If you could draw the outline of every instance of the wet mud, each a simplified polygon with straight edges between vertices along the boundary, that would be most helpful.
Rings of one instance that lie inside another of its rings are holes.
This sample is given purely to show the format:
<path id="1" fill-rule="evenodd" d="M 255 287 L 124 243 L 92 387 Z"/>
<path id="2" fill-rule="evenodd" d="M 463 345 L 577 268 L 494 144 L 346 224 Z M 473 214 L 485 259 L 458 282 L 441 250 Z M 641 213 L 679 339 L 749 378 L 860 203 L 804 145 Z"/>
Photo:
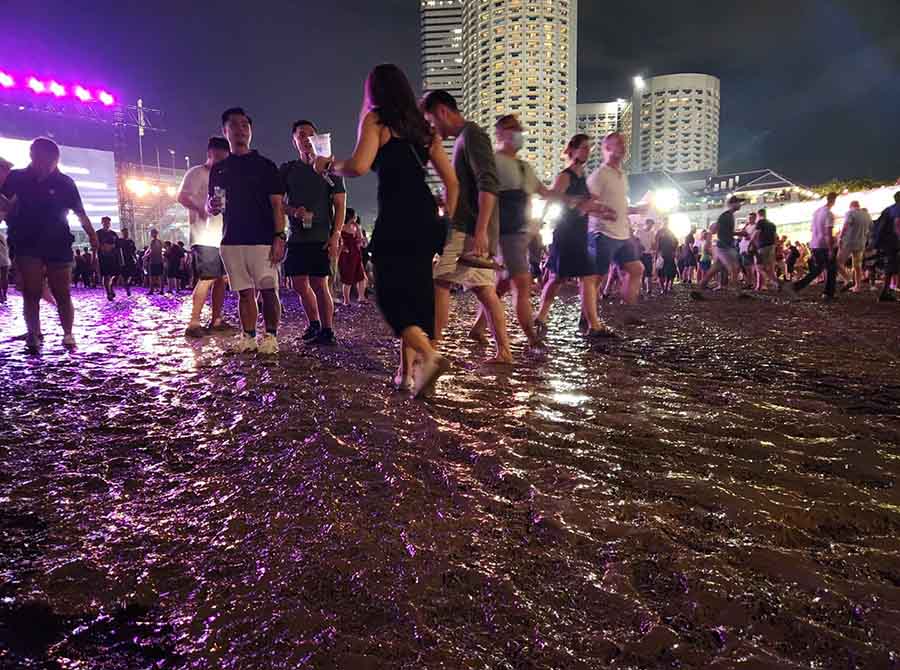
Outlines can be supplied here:
<path id="1" fill-rule="evenodd" d="M 101 292 L 76 291 L 78 353 L 64 353 L 56 320 L 45 308 L 46 345 L 40 358 L 25 355 L 18 295 L 0 309 L 0 667 L 75 670 L 133 668 L 494 668 L 900 668 L 900 308 L 853 295 L 831 306 L 808 299 L 794 305 L 772 298 L 689 300 L 684 291 L 633 307 L 606 306 L 605 313 L 625 339 L 591 346 L 576 334 L 577 307 L 571 294 L 554 306 L 547 352 L 528 352 L 514 327 L 516 366 L 505 370 L 480 364 L 491 353 L 463 336 L 475 306 L 468 297 L 457 301 L 446 351 L 454 365 L 431 402 L 413 401 L 390 387 L 397 347 L 372 306 L 348 308 L 337 316 L 338 347 L 308 348 L 299 339 L 305 325 L 295 296 L 288 293 L 278 359 L 227 354 L 228 337 L 186 341 L 182 336 L 190 301 L 137 295 L 107 303 Z"/>

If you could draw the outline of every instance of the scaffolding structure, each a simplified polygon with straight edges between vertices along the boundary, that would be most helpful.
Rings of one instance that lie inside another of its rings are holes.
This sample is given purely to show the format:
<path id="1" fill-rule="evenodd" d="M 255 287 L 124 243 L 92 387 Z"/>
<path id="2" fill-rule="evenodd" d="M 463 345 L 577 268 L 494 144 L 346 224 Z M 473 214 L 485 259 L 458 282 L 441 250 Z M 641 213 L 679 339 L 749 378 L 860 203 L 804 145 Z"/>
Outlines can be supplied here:
<path id="1" fill-rule="evenodd" d="M 126 179 L 133 166 L 129 159 L 129 131 L 137 131 L 139 162 L 143 171 L 143 138 L 148 133 L 164 133 L 162 110 L 144 106 L 141 99 L 135 105 L 117 104 L 107 106 L 97 102 L 77 102 L 73 100 L 23 94 L 5 90 L 0 97 L 0 108 L 13 109 L 21 113 L 49 115 L 64 119 L 107 125 L 111 128 L 113 153 L 116 172 L 117 192 L 121 227 L 132 229 L 137 244 L 145 243 L 148 236 L 147 225 L 141 225 L 139 231 L 135 218 L 136 205 L 133 195 L 126 186 Z"/>

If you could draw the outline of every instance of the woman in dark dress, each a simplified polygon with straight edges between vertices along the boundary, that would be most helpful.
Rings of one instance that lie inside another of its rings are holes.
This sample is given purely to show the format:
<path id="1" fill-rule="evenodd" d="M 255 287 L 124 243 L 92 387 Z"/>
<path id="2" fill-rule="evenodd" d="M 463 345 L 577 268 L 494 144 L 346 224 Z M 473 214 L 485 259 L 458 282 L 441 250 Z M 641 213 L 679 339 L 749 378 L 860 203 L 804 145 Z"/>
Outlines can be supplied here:
<path id="1" fill-rule="evenodd" d="M 431 393 L 439 376 L 449 368 L 449 363 L 431 347 L 435 315 L 432 264 L 441 232 L 435 200 L 426 183 L 427 163 L 432 164 L 445 185 L 445 206 L 451 216 L 455 210 L 459 187 L 453 167 L 420 110 L 405 74 L 395 65 L 383 64 L 375 67 L 367 77 L 357 144 L 354 154 L 345 161 L 320 156 L 315 163 L 316 171 L 350 177 L 361 176 L 374 169 L 378 175 L 378 213 L 369 247 L 374 261 L 377 303 L 386 321 L 401 340 L 401 363 L 394 383 L 401 389 L 414 391 L 416 398 Z M 413 367 L 417 359 L 420 365 L 414 380 Z"/>
<path id="2" fill-rule="evenodd" d="M 587 232 L 588 216 L 576 208 L 567 208 L 554 230 L 547 266 L 550 276 L 543 289 L 541 304 L 535 323 L 535 327 L 541 337 L 546 333 L 546 322 L 552 303 L 564 282 L 572 278 L 581 278 L 595 273 L 587 251 Z M 586 183 L 585 166 L 591 152 L 591 144 L 589 136 L 577 133 L 570 141 L 565 151 L 570 163 L 558 176 L 552 190 L 579 198 L 590 199 L 590 194 Z"/>

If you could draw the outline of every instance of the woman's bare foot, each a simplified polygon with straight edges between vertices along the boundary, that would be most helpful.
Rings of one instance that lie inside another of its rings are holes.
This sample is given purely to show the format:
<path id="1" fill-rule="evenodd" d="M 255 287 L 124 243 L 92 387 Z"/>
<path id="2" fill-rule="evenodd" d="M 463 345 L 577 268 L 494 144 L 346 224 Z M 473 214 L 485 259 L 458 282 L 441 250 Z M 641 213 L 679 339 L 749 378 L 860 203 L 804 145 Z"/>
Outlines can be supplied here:
<path id="1" fill-rule="evenodd" d="M 509 351 L 504 353 L 501 353 L 485 361 L 485 365 L 511 365 L 515 362 L 512 355 Z"/>
<path id="2" fill-rule="evenodd" d="M 476 328 L 472 328 L 468 333 L 468 338 L 480 344 L 484 345 L 488 344 L 488 339 L 484 331 Z"/>

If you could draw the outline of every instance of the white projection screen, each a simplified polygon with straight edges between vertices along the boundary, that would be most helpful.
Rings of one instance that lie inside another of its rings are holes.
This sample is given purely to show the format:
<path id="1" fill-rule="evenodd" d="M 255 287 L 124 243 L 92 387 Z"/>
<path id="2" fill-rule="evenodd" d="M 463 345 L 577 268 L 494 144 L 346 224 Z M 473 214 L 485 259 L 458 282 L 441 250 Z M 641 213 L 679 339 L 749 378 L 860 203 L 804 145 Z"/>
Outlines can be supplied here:
<path id="1" fill-rule="evenodd" d="M 87 214 L 98 229 L 100 217 L 107 216 L 111 218 L 113 229 L 119 230 L 119 207 L 114 157 L 113 152 L 91 149 L 65 146 L 61 145 L 60 171 L 73 179 L 78 187 Z M 12 162 L 15 168 L 25 168 L 29 162 L 30 140 L 0 137 L 0 156 Z M 74 215 L 69 214 L 69 225 L 74 229 L 80 229 L 80 225 Z"/>

